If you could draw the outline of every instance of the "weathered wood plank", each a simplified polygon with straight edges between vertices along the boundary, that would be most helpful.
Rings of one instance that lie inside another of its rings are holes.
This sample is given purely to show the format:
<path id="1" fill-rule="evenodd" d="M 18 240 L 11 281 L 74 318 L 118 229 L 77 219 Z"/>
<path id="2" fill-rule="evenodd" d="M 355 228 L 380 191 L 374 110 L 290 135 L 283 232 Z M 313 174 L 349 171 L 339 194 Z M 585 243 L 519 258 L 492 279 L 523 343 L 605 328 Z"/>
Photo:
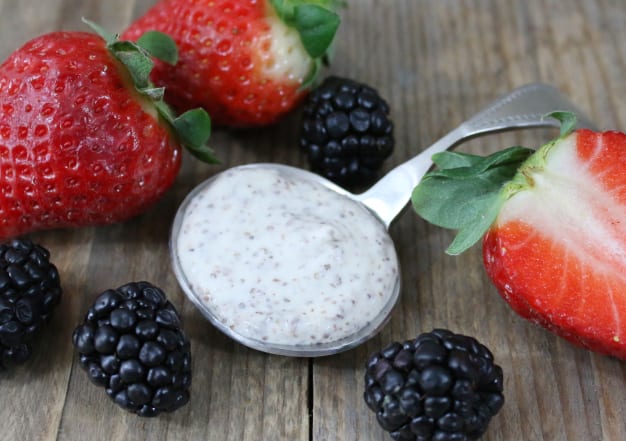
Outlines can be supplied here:
<path id="1" fill-rule="evenodd" d="M 604 127 L 624 128 L 623 82 L 624 46 L 615 42 L 626 37 L 624 26 L 626 10 L 620 2 L 578 2 L 406 1 L 387 2 L 362 1 L 359 10 L 344 23 L 349 32 L 336 52 L 350 54 L 348 60 L 337 59 L 334 69 L 377 85 L 393 104 L 399 143 L 396 160 L 401 161 L 414 155 L 490 100 L 513 87 L 532 81 L 551 82 L 565 91 Z M 484 440 L 623 440 L 626 434 L 623 421 L 624 363 L 588 353 L 565 342 L 517 317 L 503 302 L 483 274 L 479 247 L 456 259 L 442 254 L 452 234 L 424 224 L 409 210 L 390 230 L 396 241 L 404 273 L 401 303 L 386 328 L 375 339 L 347 354 L 314 363 L 313 435 L 315 440 L 347 439 L 370 440 L 388 439 L 362 401 L 364 365 L 368 353 L 394 340 L 401 341 L 436 327 L 445 327 L 475 336 L 490 346 L 504 370 L 507 404 L 493 422 Z M 460 149 L 479 152 L 519 143 L 533 147 L 550 138 L 548 130 L 494 136 L 468 143 Z M 378 34 L 377 23 L 386 30 L 380 39 L 363 37 Z M 359 62 L 372 65 L 363 69 Z"/>

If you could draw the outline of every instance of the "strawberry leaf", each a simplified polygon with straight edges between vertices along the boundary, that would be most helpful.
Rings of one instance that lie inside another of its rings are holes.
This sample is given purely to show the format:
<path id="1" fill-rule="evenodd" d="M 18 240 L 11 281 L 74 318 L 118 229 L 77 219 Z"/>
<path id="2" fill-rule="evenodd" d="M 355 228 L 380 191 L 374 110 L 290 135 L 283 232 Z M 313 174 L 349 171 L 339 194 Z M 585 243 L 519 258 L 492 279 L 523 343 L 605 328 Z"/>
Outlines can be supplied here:
<path id="1" fill-rule="evenodd" d="M 279 18 L 285 23 L 291 26 L 293 25 L 294 5 L 291 0 L 270 0 L 270 3 L 274 9 Z"/>
<path id="2" fill-rule="evenodd" d="M 295 7 L 302 5 L 315 5 L 331 11 L 336 11 L 347 6 L 347 2 L 343 0 L 269 0 L 269 2 L 280 19 L 289 26 L 293 27 L 295 20 Z"/>
<path id="3" fill-rule="evenodd" d="M 173 125 L 181 141 L 194 156 L 205 162 L 214 163 L 218 162 L 214 156 L 212 151 L 205 146 L 210 136 L 211 132 L 211 121 L 207 113 L 202 109 L 199 108 L 187 111 L 173 120 Z"/>
<path id="4" fill-rule="evenodd" d="M 468 167 L 476 164 L 483 159 L 481 156 L 462 153 L 445 151 L 440 153 L 435 154 L 430 158 L 439 169 L 448 169 L 460 167 Z"/>
<path id="5" fill-rule="evenodd" d="M 499 192 L 494 192 L 487 195 L 484 201 L 476 201 L 482 205 L 483 213 L 476 217 L 466 224 L 460 227 L 451 245 L 447 248 L 445 252 L 450 255 L 458 255 L 468 249 L 480 240 L 495 220 L 502 206 L 504 199 Z"/>
<path id="6" fill-rule="evenodd" d="M 318 58 L 324 55 L 331 44 L 333 40 L 340 23 L 340 19 L 337 14 L 320 6 L 309 4 L 298 5 L 294 9 L 294 24 L 300 35 L 304 47 L 309 55 L 313 58 Z"/>
<path id="7" fill-rule="evenodd" d="M 577 117 L 574 113 L 563 111 L 557 111 L 549 113 L 544 117 L 551 117 L 558 120 L 560 123 L 560 138 L 565 137 L 575 129 L 577 121 Z"/>
<path id="8" fill-rule="evenodd" d="M 116 58 L 124 64 L 131 76 L 136 87 L 140 91 L 146 88 L 152 88 L 150 81 L 150 74 L 154 66 L 154 64 L 150 57 L 138 49 L 134 43 L 126 41 L 117 41 L 109 45 L 109 48 Z"/>
<path id="9" fill-rule="evenodd" d="M 433 160 L 437 168 L 425 175 L 412 194 L 412 204 L 417 213 L 426 220 L 438 226 L 459 230 L 457 236 L 446 252 L 450 254 L 458 254 L 469 248 L 481 238 L 493 222 L 503 202 L 510 194 L 502 191 L 504 185 L 513 179 L 519 167 L 534 151 L 521 147 L 512 147 L 485 157 L 460 153 L 444 152 L 434 155 Z"/>
<path id="10" fill-rule="evenodd" d="M 172 39 L 166 34 L 156 31 L 146 31 L 136 42 L 136 44 L 145 50 L 154 57 L 171 65 L 176 65 L 178 58 L 178 50 L 176 45 Z"/>

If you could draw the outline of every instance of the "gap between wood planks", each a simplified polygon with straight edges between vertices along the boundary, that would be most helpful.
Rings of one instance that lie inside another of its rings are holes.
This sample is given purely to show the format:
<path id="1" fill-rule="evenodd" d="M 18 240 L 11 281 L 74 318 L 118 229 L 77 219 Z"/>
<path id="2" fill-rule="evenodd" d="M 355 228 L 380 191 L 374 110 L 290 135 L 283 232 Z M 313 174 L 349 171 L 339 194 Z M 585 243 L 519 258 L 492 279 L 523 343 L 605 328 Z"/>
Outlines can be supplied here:
<path id="1" fill-rule="evenodd" d="M 307 389 L 307 395 L 308 421 L 309 425 L 308 430 L 308 435 L 309 441 L 313 441 L 313 413 L 314 395 L 313 372 L 313 358 L 309 358 L 308 362 L 308 366 Z"/>

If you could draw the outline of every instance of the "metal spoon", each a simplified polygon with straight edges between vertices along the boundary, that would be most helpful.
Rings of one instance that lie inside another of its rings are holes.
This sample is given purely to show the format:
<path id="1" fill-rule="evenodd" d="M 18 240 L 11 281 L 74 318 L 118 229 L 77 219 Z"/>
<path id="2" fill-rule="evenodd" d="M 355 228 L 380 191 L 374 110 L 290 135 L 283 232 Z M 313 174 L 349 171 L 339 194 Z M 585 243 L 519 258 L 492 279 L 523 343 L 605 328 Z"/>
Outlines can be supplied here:
<path id="1" fill-rule="evenodd" d="M 360 194 L 351 193 L 318 175 L 302 169 L 281 164 L 265 163 L 243 165 L 235 168 L 249 168 L 273 170 L 293 178 L 318 183 L 367 207 L 380 222 L 385 231 L 407 204 L 414 188 L 432 165 L 431 158 L 433 154 L 446 150 L 470 138 L 489 133 L 521 128 L 559 126 L 558 120 L 544 116 L 553 111 L 569 111 L 577 114 L 579 127 L 594 128 L 593 124 L 564 96 L 554 87 L 543 84 L 531 84 L 519 88 L 498 99 L 450 132 L 414 158 L 393 169 L 368 190 Z M 174 221 L 170 243 L 170 250 L 175 274 L 185 294 L 216 327 L 232 338 L 247 346 L 265 352 L 284 355 L 312 357 L 333 354 L 355 347 L 375 335 L 387 321 L 399 297 L 400 287 L 399 267 L 392 292 L 387 301 L 376 317 L 356 332 L 341 339 L 313 345 L 297 345 L 275 344 L 271 341 L 258 339 L 253 336 L 239 334 L 238 330 L 225 325 L 210 307 L 202 301 L 188 281 L 177 252 L 177 241 L 186 208 L 198 193 L 213 183 L 218 175 L 202 183 L 188 195 L 181 205 Z"/>

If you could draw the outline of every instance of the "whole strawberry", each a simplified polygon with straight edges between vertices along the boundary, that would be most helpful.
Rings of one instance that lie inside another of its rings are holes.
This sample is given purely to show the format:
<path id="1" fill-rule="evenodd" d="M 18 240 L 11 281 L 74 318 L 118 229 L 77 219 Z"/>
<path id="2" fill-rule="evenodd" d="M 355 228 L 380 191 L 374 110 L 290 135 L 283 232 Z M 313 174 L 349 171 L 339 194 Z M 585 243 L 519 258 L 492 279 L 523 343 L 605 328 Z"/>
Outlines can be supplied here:
<path id="1" fill-rule="evenodd" d="M 339 16 L 333 11 L 339 6 L 340 0 L 162 0 L 130 26 L 123 36 L 133 41 L 146 31 L 157 30 L 170 35 L 180 49 L 180 61 L 175 68 L 163 63 L 157 63 L 152 77 L 156 85 L 167 86 L 166 99 L 179 111 L 201 106 L 207 110 L 215 124 L 239 127 L 246 126 L 261 126 L 274 122 L 297 105 L 303 99 L 325 56 L 339 24 Z"/>
<path id="2" fill-rule="evenodd" d="M 626 161 L 626 134 L 614 131 L 599 133 L 584 129 L 571 132 L 574 122 L 569 115 L 554 115 L 564 118 L 561 136 L 536 151 L 514 147 L 484 158 L 478 156 L 445 153 L 434 158 L 439 168 L 427 175 L 414 191 L 413 202 L 419 214 L 433 223 L 460 230 L 448 251 L 453 254 L 461 252 L 483 236 L 483 260 L 487 273 L 502 296 L 517 313 L 578 345 L 596 352 L 626 359 Z"/>
<path id="3" fill-rule="evenodd" d="M 206 112 L 195 110 L 176 118 L 162 100 L 163 90 L 152 86 L 148 76 L 153 63 L 148 50 L 174 63 L 177 51 L 171 40 L 160 34 L 148 34 L 142 41 L 145 48 L 133 43 L 121 42 L 96 28 L 103 36 L 84 32 L 54 32 L 33 39 L 17 50 L 0 66 L 0 239 L 42 229 L 113 223 L 135 216 L 149 207 L 171 186 L 180 168 L 181 144 L 185 144 L 198 156 L 208 161 L 213 160 L 212 154 L 204 145 L 211 129 Z"/>

